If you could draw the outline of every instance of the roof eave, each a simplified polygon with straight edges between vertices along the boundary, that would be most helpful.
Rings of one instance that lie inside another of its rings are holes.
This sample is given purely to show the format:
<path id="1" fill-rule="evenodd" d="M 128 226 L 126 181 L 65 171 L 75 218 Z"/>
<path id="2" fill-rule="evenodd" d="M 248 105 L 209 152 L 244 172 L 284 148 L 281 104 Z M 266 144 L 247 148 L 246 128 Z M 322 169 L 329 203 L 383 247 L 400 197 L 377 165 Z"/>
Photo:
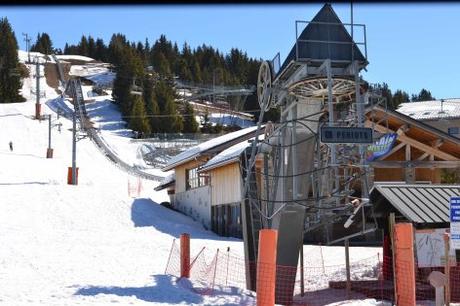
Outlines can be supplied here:
<path id="1" fill-rule="evenodd" d="M 209 167 L 204 167 L 197 171 L 198 173 L 207 172 L 230 164 L 235 163 L 239 161 L 240 156 L 236 156 L 238 157 L 234 157 L 224 160 L 221 162 L 208 166 Z"/>

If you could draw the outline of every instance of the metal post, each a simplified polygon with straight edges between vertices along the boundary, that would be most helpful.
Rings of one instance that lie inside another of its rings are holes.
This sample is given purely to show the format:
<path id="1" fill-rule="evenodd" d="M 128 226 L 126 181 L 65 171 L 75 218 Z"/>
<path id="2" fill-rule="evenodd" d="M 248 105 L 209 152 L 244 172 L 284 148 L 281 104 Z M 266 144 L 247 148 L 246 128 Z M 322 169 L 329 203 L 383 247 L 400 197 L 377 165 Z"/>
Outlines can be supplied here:
<path id="1" fill-rule="evenodd" d="M 304 285 L 304 260 L 303 243 L 303 233 L 302 235 L 302 244 L 300 250 L 300 269 L 301 267 L 300 275 L 300 279 L 301 295 L 303 298 L 304 294 L 304 290 L 305 292 Z"/>
<path id="2" fill-rule="evenodd" d="M 353 3 L 351 0 L 350 4 L 351 12 L 351 38 L 352 42 L 351 47 L 351 61 L 353 64 L 354 58 L 354 34 L 353 17 Z"/>
<path id="3" fill-rule="evenodd" d="M 41 115 L 40 94 L 40 68 L 38 60 L 38 56 L 37 58 L 36 67 L 36 115 L 35 113 L 36 119 L 40 119 Z"/>
<path id="4" fill-rule="evenodd" d="M 346 285 L 346 289 L 348 299 L 350 297 L 351 285 L 350 267 L 349 248 L 349 238 L 345 239 L 345 250 L 346 268 L 346 279 L 347 277 Z"/>
<path id="5" fill-rule="evenodd" d="M 393 277 L 393 281 L 395 281 L 396 277 L 396 272 L 395 253 L 395 244 L 394 233 L 395 217 L 395 213 L 390 213 L 389 218 L 389 231 L 391 244 L 392 258 L 392 263 Z M 394 288 L 394 299 L 396 302 L 397 298 L 397 287 L 395 283 Z"/>
<path id="6" fill-rule="evenodd" d="M 225 285 L 227 286 L 228 278 L 229 265 L 229 261 L 230 257 L 229 259 L 230 253 L 230 247 L 227 247 L 227 262 L 226 277 Z"/>
<path id="7" fill-rule="evenodd" d="M 355 94 L 357 113 L 358 127 L 364 127 L 364 106 L 362 102 L 360 88 L 360 83 L 359 70 L 358 61 L 354 61 L 353 66 L 354 64 L 355 84 Z M 368 188 L 367 175 L 361 178 L 361 198 L 368 198 L 369 196 L 368 192 L 369 192 Z M 360 160 L 360 164 L 364 166 L 366 162 L 365 153 L 365 148 L 363 145 L 359 145 Z M 363 167 L 364 171 L 367 171 L 366 168 Z"/>
<path id="8" fill-rule="evenodd" d="M 446 231 L 446 233 L 444 233 L 445 251 L 445 273 L 447 282 L 446 283 L 444 292 L 445 294 L 445 302 L 446 306 L 450 306 L 450 261 L 449 254 L 450 248 L 449 239 L 449 235 Z"/>
<path id="9" fill-rule="evenodd" d="M 76 113 L 74 110 L 73 115 L 73 131 L 72 135 L 73 139 L 72 144 L 72 185 L 77 185 L 76 176 L 77 175 L 76 172 Z"/>
<path id="10" fill-rule="evenodd" d="M 51 130 L 52 126 L 51 121 L 51 114 L 49 114 L 48 117 L 48 145 L 46 157 L 48 158 L 52 158 L 53 156 L 53 149 L 51 147 Z"/>
<path id="11" fill-rule="evenodd" d="M 298 185 L 299 181 L 299 177 L 297 176 L 298 168 L 298 164 L 297 147 L 296 142 L 297 144 L 297 121 L 295 121 L 297 118 L 297 108 L 298 104 L 296 99 L 292 99 L 290 103 L 294 103 L 294 107 L 292 107 L 290 113 L 291 115 L 290 120 L 294 121 L 292 123 L 291 146 L 290 146 L 292 162 L 292 176 L 293 174 L 292 183 L 292 193 L 293 193 L 292 197 L 293 201 L 298 199 L 299 190 Z"/>
<path id="12" fill-rule="evenodd" d="M 330 59 L 327 59 L 326 66 L 327 80 L 328 94 L 328 98 L 329 126 L 334 126 L 334 113 L 333 98 L 332 85 L 333 87 L 332 78 L 332 72 L 331 63 Z M 339 186 L 339 180 L 337 163 L 336 154 L 336 145 L 331 143 L 331 161 L 333 172 L 335 185 L 334 188 L 330 188 L 333 190 L 328 190 L 328 192 L 332 193 L 334 189 L 338 190 Z M 340 203 L 340 199 L 337 196 L 336 201 L 337 205 Z M 328 231 L 329 227 L 326 227 L 327 232 Z"/>
<path id="13" fill-rule="evenodd" d="M 48 119 L 49 123 L 48 128 L 49 133 L 48 138 L 48 149 L 51 149 L 51 114 L 49 114 L 48 117 L 49 121 Z"/>
<path id="14" fill-rule="evenodd" d="M 30 40 L 31 40 L 28 35 L 27 33 L 22 33 L 23 36 L 25 36 L 25 39 L 24 39 L 26 43 L 26 50 L 28 54 L 28 61 L 30 64 Z"/>
<path id="15" fill-rule="evenodd" d="M 182 277 L 189 278 L 190 276 L 190 235 L 187 233 L 182 233 L 180 236 L 180 275 L 181 279 Z"/>

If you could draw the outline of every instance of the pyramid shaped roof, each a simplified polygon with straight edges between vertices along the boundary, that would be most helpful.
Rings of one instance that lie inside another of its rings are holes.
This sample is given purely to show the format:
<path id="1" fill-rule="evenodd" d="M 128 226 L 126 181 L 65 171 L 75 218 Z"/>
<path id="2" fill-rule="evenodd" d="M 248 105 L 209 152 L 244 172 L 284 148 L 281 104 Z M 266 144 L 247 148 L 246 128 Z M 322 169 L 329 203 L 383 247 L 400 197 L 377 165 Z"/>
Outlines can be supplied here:
<path id="1" fill-rule="evenodd" d="M 330 4 L 325 4 L 312 20 L 305 28 L 298 37 L 298 40 L 311 40 L 307 42 L 298 41 L 298 58 L 305 60 L 320 60 L 331 59 L 333 66 L 335 61 L 342 63 L 345 61 L 351 61 L 352 57 L 352 50 L 351 46 L 353 46 L 353 55 L 354 59 L 367 64 L 366 59 L 356 44 L 352 39 L 350 35 Z M 296 45 L 294 44 L 288 56 L 281 66 L 279 73 L 281 73 L 288 65 L 292 61 L 296 60 Z M 327 41 L 333 41 L 341 43 L 323 43 Z M 325 41 L 323 42 L 313 42 L 315 41 Z"/>

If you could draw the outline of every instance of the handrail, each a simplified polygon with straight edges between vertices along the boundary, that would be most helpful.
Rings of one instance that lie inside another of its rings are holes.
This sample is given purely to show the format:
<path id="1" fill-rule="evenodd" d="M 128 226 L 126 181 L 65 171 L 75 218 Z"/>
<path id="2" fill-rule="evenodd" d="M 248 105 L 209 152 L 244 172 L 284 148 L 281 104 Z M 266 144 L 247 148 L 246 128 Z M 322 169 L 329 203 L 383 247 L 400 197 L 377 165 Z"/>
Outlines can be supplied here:
<path id="1" fill-rule="evenodd" d="M 75 111 L 79 113 L 80 126 L 81 130 L 86 132 L 89 138 L 95 143 L 97 148 L 111 161 L 120 168 L 129 173 L 143 178 L 155 181 L 162 181 L 163 177 L 150 174 L 142 171 L 138 169 L 134 166 L 128 164 L 122 160 L 114 153 L 100 136 L 96 130 L 91 124 L 84 105 L 83 98 L 83 92 L 81 88 L 81 84 L 79 80 L 73 80 L 72 84 L 74 87 L 72 92 L 73 94 Z M 79 91 L 80 97 L 78 94 Z"/>

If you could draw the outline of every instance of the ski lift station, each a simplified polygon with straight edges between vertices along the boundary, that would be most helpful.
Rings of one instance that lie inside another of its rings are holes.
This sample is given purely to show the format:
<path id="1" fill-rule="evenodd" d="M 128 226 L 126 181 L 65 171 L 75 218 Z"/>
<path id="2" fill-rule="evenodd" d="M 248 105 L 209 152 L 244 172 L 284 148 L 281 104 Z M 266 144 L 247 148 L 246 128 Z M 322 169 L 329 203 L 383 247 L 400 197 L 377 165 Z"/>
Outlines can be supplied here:
<path id="1" fill-rule="evenodd" d="M 304 243 L 337 245 L 345 243 L 381 246 L 388 234 L 388 218 L 391 213 L 396 214 L 396 219 L 417 223 L 420 228 L 441 228 L 447 226 L 449 211 L 449 197 L 459 193 L 460 186 L 441 185 L 443 171 L 460 167 L 460 139 L 446 130 L 438 129 L 404 111 L 398 112 L 387 109 L 385 100 L 377 90 L 362 78 L 361 73 L 368 65 L 366 25 L 341 22 L 330 4 L 325 4 L 311 21 L 295 21 L 296 39 L 286 59 L 281 64 L 279 52 L 271 61 L 262 62 L 258 76 L 257 93 L 261 111 L 258 125 L 212 139 L 173 157 L 162 170 L 175 170 L 156 190 L 167 189 L 173 207 L 201 222 L 207 228 L 221 235 L 243 238 L 245 247 L 246 279 L 248 290 L 256 287 L 256 271 L 248 265 L 258 259 L 259 230 L 264 229 L 277 229 L 276 265 L 297 267 Z M 264 113 L 272 108 L 279 108 L 280 123 L 263 122 Z"/>

